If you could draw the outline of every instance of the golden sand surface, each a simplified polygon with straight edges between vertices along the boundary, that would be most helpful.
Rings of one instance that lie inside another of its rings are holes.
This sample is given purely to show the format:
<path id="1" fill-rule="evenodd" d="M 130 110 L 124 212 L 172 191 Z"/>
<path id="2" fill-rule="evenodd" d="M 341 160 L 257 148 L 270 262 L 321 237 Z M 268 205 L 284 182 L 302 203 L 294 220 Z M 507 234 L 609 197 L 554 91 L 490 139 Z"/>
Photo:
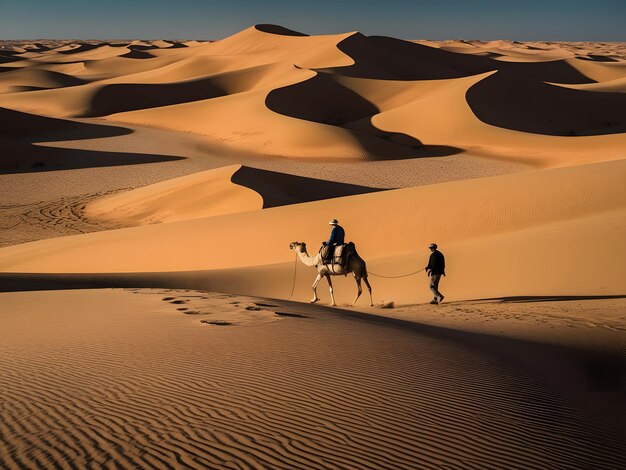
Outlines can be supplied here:
<path id="1" fill-rule="evenodd" d="M 537 328 L 532 340 L 516 339 L 516 329 L 499 326 L 509 337 L 464 330 L 464 320 L 450 322 L 451 328 L 420 323 L 414 314 L 409 321 L 395 319 L 395 314 L 359 313 L 313 305 L 187 290 L 156 289 L 96 290 L 0 293 L 2 330 L 3 417 L 0 426 L 4 449 L 0 456 L 3 468 L 48 467 L 71 464 L 79 467 L 272 468 L 398 468 L 484 467 L 537 468 L 620 468 L 624 458 L 619 415 L 623 401 L 615 387 L 615 367 L 600 348 L 572 349 L 566 346 L 538 342 L 546 337 Z M 610 311 L 625 307 L 622 301 L 591 301 L 591 305 Z M 556 325 L 561 316 L 544 308 L 544 317 Z M 484 311 L 498 316 L 503 309 L 486 307 Z M 616 346 L 606 336 L 603 345 Z"/>

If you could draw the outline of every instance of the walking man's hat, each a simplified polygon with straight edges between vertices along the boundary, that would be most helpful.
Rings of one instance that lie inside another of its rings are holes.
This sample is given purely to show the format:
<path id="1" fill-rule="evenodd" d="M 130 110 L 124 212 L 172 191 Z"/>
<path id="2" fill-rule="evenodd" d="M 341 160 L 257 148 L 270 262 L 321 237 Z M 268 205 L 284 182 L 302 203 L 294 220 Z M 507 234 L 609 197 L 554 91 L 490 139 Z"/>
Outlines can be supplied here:
<path id="1" fill-rule="evenodd" d="M 432 248 L 437 249 L 437 247 L 438 247 L 436 243 L 431 243 L 429 246 L 429 248 Z"/>
<path id="2" fill-rule="evenodd" d="M 329 225 L 337 225 L 339 224 L 338 220 L 333 218 L 329 223 Z"/>

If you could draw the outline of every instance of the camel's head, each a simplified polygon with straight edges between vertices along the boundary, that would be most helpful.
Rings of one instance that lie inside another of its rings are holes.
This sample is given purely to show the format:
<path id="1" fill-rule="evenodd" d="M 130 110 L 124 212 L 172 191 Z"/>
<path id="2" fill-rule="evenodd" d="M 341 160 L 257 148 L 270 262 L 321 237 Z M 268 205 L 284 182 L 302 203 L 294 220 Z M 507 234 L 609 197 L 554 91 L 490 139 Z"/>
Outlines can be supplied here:
<path id="1" fill-rule="evenodd" d="M 306 250 L 306 244 L 303 242 L 294 242 L 290 243 L 290 248 L 291 250 L 295 250 L 298 252 L 305 252 Z"/>

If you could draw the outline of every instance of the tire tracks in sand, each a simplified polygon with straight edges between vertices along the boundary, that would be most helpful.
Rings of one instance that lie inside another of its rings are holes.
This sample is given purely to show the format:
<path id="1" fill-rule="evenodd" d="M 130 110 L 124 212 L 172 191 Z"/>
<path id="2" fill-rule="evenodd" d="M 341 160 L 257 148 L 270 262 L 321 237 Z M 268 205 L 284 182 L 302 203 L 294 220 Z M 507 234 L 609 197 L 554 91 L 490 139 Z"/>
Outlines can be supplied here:
<path id="1" fill-rule="evenodd" d="M 122 228 L 122 225 L 91 220 L 86 217 L 84 210 L 88 202 L 130 188 L 95 192 L 24 204 L 10 204 L 0 205 L 0 247 L 7 246 L 54 237 L 80 234 L 111 229 Z"/>

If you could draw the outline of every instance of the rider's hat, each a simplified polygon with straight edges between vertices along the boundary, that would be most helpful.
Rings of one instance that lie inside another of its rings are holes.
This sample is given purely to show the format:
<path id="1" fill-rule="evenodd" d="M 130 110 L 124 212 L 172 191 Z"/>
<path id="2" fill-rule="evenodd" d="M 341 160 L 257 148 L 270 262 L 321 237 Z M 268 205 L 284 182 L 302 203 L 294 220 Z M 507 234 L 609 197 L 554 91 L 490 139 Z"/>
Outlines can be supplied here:
<path id="1" fill-rule="evenodd" d="M 438 247 L 436 243 L 432 243 L 427 247 L 437 249 L 437 247 Z"/>
<path id="2" fill-rule="evenodd" d="M 339 221 L 338 220 L 333 218 L 329 223 L 329 225 L 338 225 L 339 223 Z"/>

